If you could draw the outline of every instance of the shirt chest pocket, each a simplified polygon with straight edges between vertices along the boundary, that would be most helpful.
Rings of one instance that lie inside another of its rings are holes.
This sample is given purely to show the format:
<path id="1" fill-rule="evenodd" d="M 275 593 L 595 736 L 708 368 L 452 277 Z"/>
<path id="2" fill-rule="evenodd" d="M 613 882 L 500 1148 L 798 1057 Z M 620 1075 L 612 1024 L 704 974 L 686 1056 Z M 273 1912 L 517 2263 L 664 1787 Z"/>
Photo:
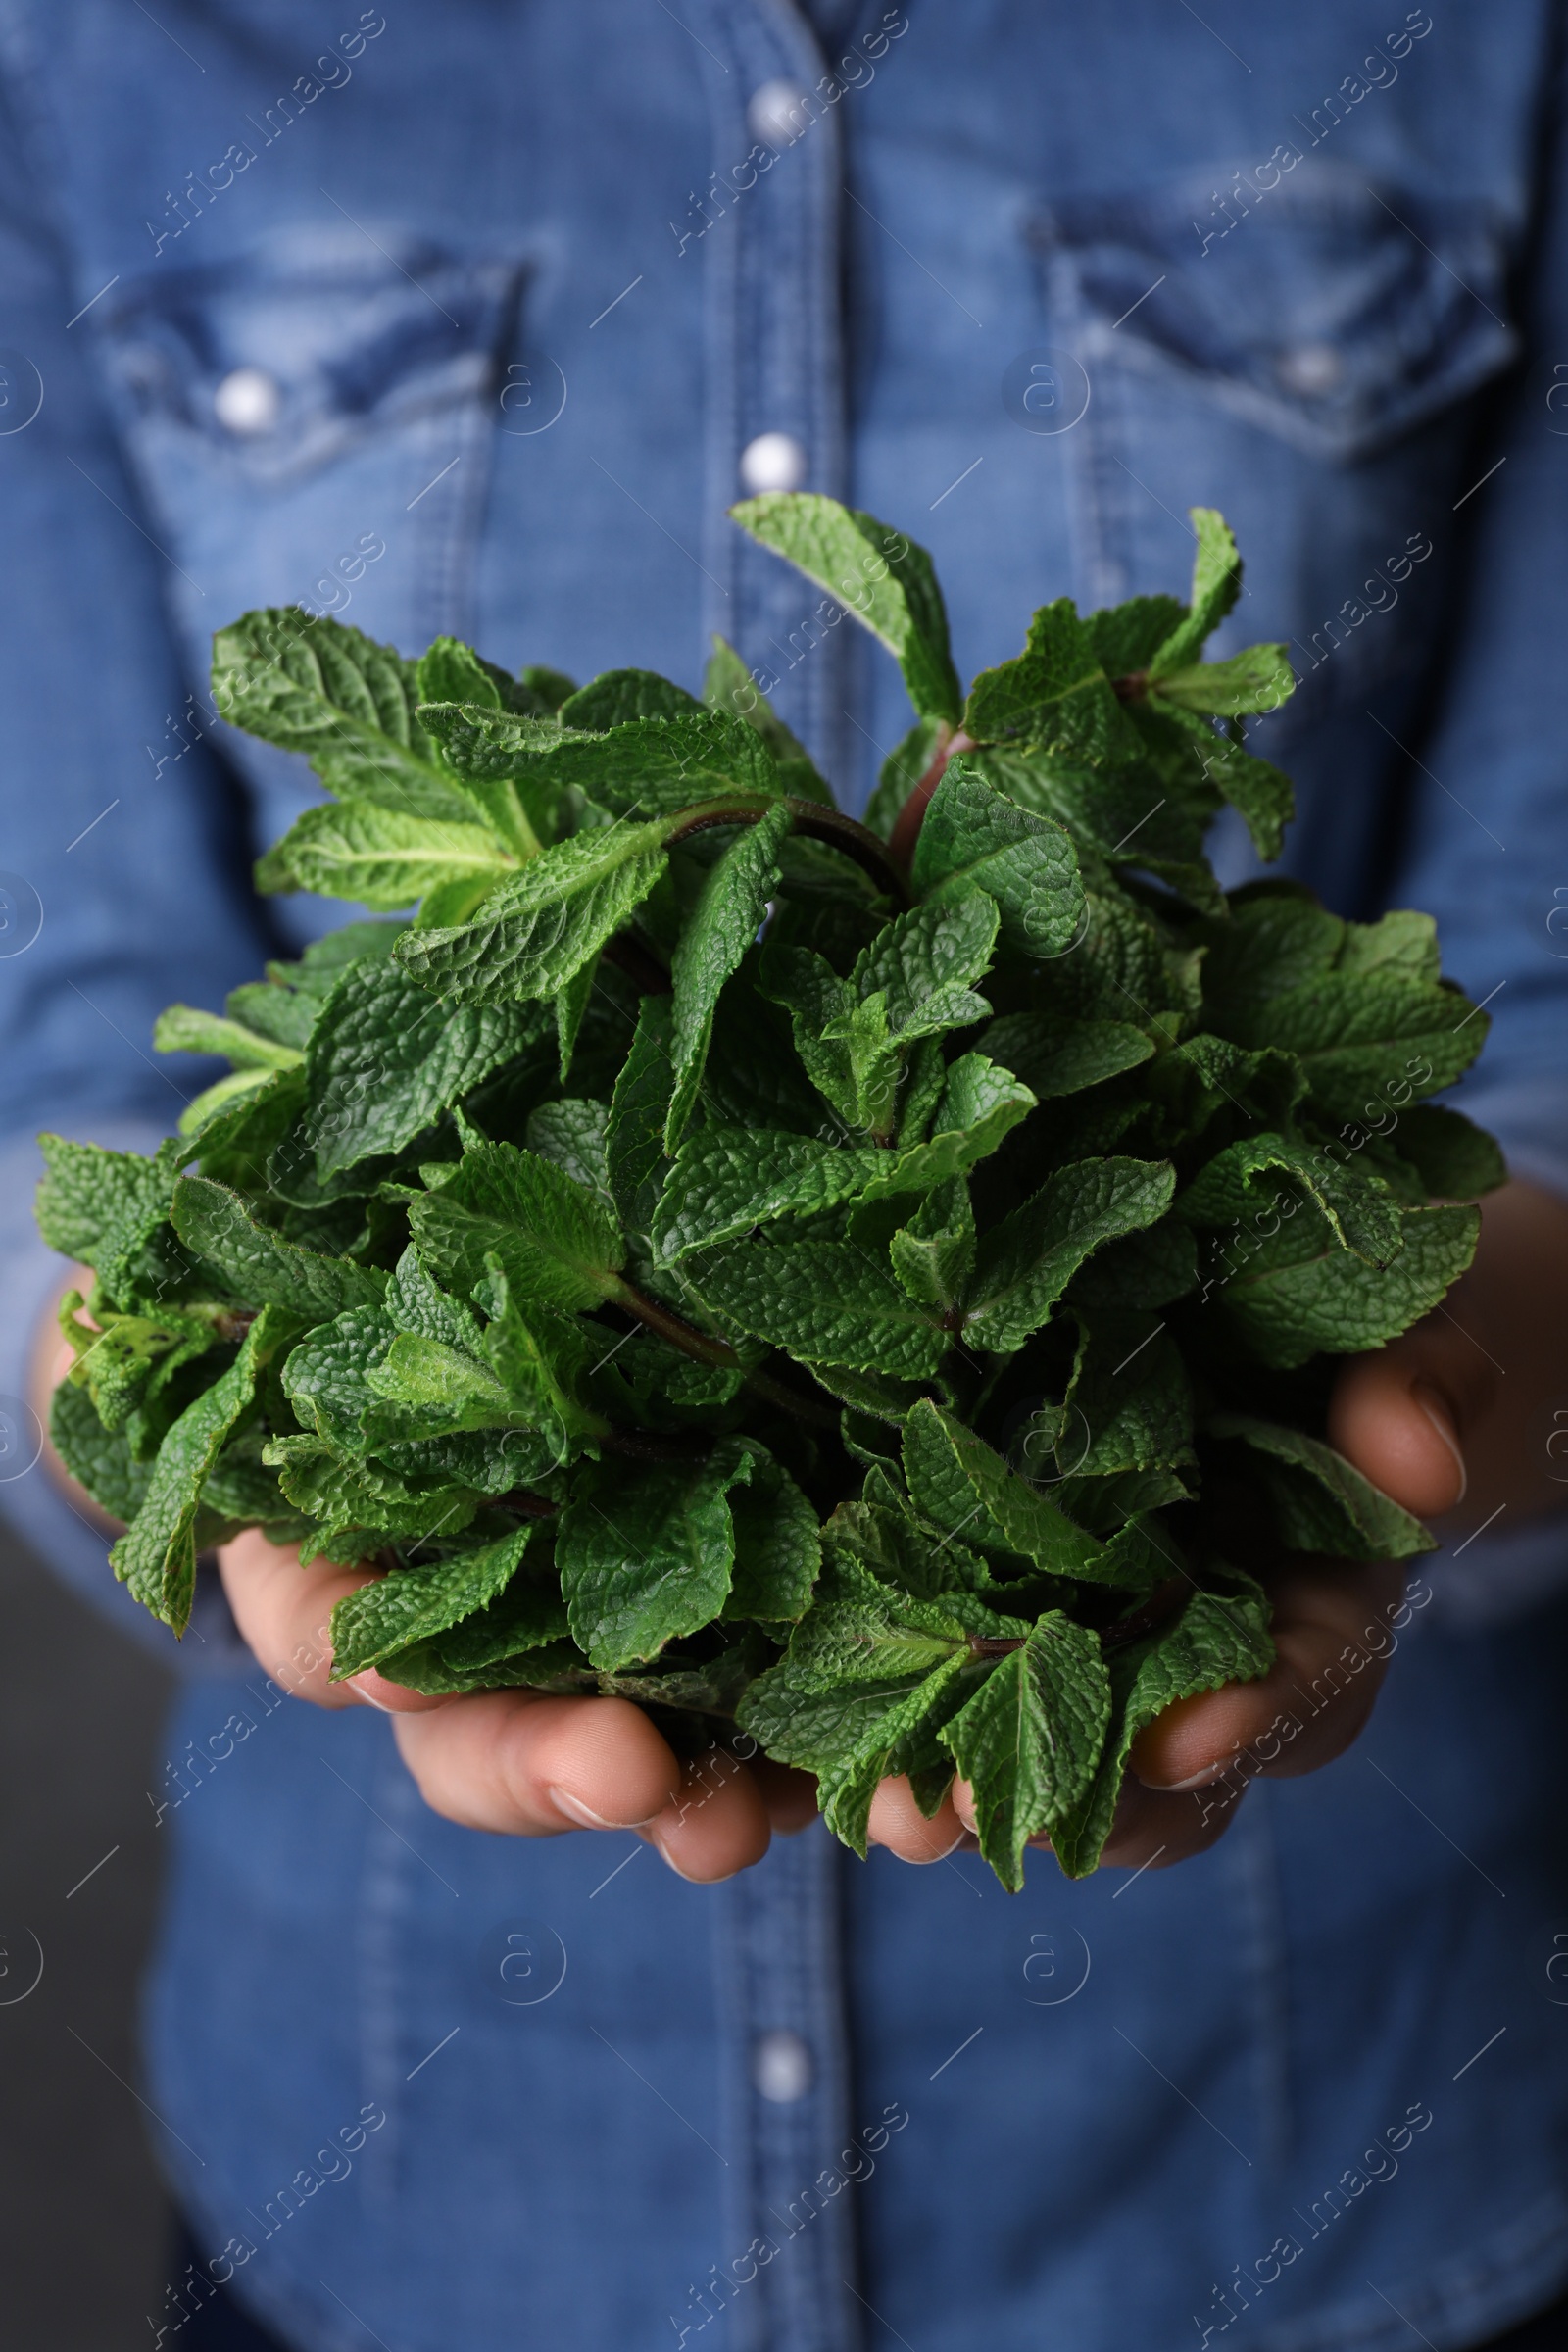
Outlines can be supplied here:
<path id="1" fill-rule="evenodd" d="M 493 432 L 520 398 L 547 399 L 508 359 L 518 348 L 525 262 L 461 258 L 407 240 L 374 250 L 363 234 L 280 241 L 252 262 L 175 277 L 154 271 L 125 291 L 101 330 L 109 375 L 151 531 L 168 561 L 171 604 L 202 712 L 212 632 L 254 606 L 296 604 L 343 618 L 409 652 L 466 628 Z M 245 772 L 257 799 L 257 838 L 271 839 L 316 791 L 302 764 L 225 730 L 223 750 Z"/>
<path id="2" fill-rule="evenodd" d="M 1079 503 L 1093 543 L 1086 555 L 1117 594 L 1162 581 L 1171 515 L 1199 502 L 1222 506 L 1248 558 L 1248 588 L 1222 650 L 1262 636 L 1289 639 L 1303 690 L 1269 727 L 1282 739 L 1414 659 L 1423 637 L 1422 600 L 1435 595 L 1473 425 L 1467 399 L 1510 362 L 1518 347 L 1503 289 L 1508 257 L 1500 220 L 1480 201 L 1431 199 L 1316 158 L 1285 167 L 1277 160 L 1220 198 L 1210 178 L 1128 197 L 1076 199 L 1040 212 L 1031 225 L 1049 315 L 1093 385 L 1082 447 L 1069 458 L 1095 486 Z"/>

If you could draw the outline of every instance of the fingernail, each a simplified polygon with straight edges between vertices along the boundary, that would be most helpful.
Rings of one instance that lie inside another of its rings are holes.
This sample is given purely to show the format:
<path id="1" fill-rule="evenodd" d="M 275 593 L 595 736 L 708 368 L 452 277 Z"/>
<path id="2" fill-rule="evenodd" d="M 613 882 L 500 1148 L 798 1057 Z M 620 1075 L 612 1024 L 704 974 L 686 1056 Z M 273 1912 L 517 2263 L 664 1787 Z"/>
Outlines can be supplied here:
<path id="1" fill-rule="evenodd" d="M 1225 1759 L 1207 1765 L 1176 1783 L 1155 1783 L 1141 1774 L 1137 1776 L 1143 1786 L 1157 1793 L 1183 1793 L 1211 1785 L 1226 1774 L 1234 1759 Z"/>
<path id="2" fill-rule="evenodd" d="M 908 1858 L 917 1866 L 927 1866 L 948 1858 L 962 1842 L 967 1833 L 961 1823 L 948 1847 L 938 1852 Z"/>
<path id="3" fill-rule="evenodd" d="M 356 1680 L 349 1685 L 362 1702 L 370 1706 L 380 1712 L 391 1715 L 399 1711 L 369 1690 L 364 1683 Z"/>
<path id="4" fill-rule="evenodd" d="M 1468 1491 L 1468 1473 L 1451 1416 L 1446 1401 L 1431 1384 L 1418 1380 L 1411 1388 L 1412 1398 L 1452 1455 L 1460 1475 L 1460 1489 L 1450 1509 L 1463 1502 Z"/>
<path id="5" fill-rule="evenodd" d="M 667 1867 L 678 1877 L 689 1884 L 708 1886 L 720 1885 L 739 1874 L 737 1869 L 712 1877 L 703 1878 L 683 1868 L 672 1856 L 656 1832 L 650 1832 L 650 1841 Z"/>
<path id="6" fill-rule="evenodd" d="M 592 1810 L 581 1800 L 555 1785 L 547 1788 L 548 1796 L 557 1809 L 582 1828 L 603 1831 L 640 1830 L 657 1816 L 651 1815 L 638 1821 L 620 1822 L 611 1820 Z"/>

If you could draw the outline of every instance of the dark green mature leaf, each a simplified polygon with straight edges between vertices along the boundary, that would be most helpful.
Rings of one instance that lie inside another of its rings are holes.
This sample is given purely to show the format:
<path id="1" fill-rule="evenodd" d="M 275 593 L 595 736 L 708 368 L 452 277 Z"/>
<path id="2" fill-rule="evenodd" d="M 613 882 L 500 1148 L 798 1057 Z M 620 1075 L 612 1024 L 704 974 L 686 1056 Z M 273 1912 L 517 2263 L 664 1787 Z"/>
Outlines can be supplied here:
<path id="1" fill-rule="evenodd" d="M 615 1294 L 624 1251 L 614 1217 L 601 1195 L 579 1184 L 556 1163 L 508 1144 L 494 1144 L 469 1151 L 439 1189 L 410 1202 L 410 1223 L 425 1264 L 451 1292 L 470 1297 L 493 1253 L 519 1297 L 564 1312 L 596 1305 Z"/>
<path id="2" fill-rule="evenodd" d="M 1266 1132 L 1236 1141 L 1207 1163 L 1180 1197 L 1177 1213 L 1193 1225 L 1220 1227 L 1254 1219 L 1260 1232 L 1268 1230 L 1262 1220 L 1295 1214 L 1302 1193 L 1316 1204 L 1342 1246 L 1377 1268 L 1389 1265 L 1398 1253 L 1403 1241 L 1398 1202 L 1376 1174 L 1333 1158 L 1326 1149 Z M 1283 1191 L 1267 1180 L 1274 1170 L 1288 1179 Z"/>
<path id="3" fill-rule="evenodd" d="M 1203 1427 L 1211 1437 L 1235 1440 L 1251 1450 L 1258 1479 L 1271 1502 L 1280 1539 L 1289 1548 L 1357 1558 L 1402 1558 L 1436 1548 L 1436 1541 L 1419 1521 L 1383 1494 L 1336 1450 L 1303 1432 L 1236 1412 L 1210 1414 Z"/>
<path id="4" fill-rule="evenodd" d="M 1033 1626 L 1023 1647 L 999 1660 L 988 1679 L 940 1735 L 972 1788 L 979 1848 L 1010 1892 L 1021 1890 L 1024 1849 L 1031 1838 L 1053 1834 L 1081 1802 L 1093 1781 L 1111 1713 L 1110 1683 L 1096 1633 L 1053 1609 Z"/>
<path id="5" fill-rule="evenodd" d="M 633 1474 L 621 1461 L 605 1461 L 579 1471 L 559 1525 L 557 1555 L 573 1637 L 597 1666 L 612 1672 L 655 1657 L 671 1640 L 696 1632 L 720 1614 L 728 1595 L 735 1557 L 735 1530 L 727 1497 L 731 1488 L 752 1476 L 753 1454 L 741 1441 L 725 1439 L 701 1462 L 639 1464 Z"/>
<path id="6" fill-rule="evenodd" d="M 1274 1645 L 1267 1630 L 1269 1611 L 1262 1590 L 1251 1579 L 1214 1563 L 1214 1581 L 1223 1580 L 1223 1590 L 1194 1592 L 1175 1623 L 1112 1654 L 1108 1662 L 1111 1686 L 1111 1730 L 1090 1786 L 1069 1818 L 1052 1831 L 1052 1843 L 1063 1871 L 1069 1877 L 1084 1877 L 1096 1868 L 1110 1828 L 1129 1754 L 1139 1732 L 1169 1705 L 1229 1683 L 1254 1680 L 1266 1673 L 1274 1661 Z"/>
<path id="7" fill-rule="evenodd" d="M 219 1271 L 236 1298 L 281 1307 L 304 1322 L 327 1321 L 350 1307 L 377 1304 L 384 1291 L 387 1277 L 379 1270 L 307 1250 L 253 1219 L 243 1196 L 204 1176 L 181 1177 L 174 1190 L 171 1218 L 179 1237 L 198 1257 Z"/>
<path id="8" fill-rule="evenodd" d="M 1035 612 L 1023 653 L 1012 661 L 981 673 L 972 685 L 963 717 L 964 731 L 980 744 L 1019 742 L 1078 758 L 1094 765 L 1137 754 L 1137 741 L 1106 677 L 1092 638 L 1069 600 L 1062 598 Z"/>
<path id="9" fill-rule="evenodd" d="M 1476 1057 L 1484 1041 L 1489 1018 L 1453 990 L 1412 982 L 1380 967 L 1370 972 L 1334 973 L 1250 1005 L 1227 1003 L 1223 1033 L 1247 1048 L 1276 1048 L 1294 1054 L 1307 1077 L 1313 1101 L 1331 1121 L 1384 1118 L 1391 1089 L 1398 1100 L 1406 1086 L 1418 1097 L 1451 1086 Z"/>
<path id="10" fill-rule="evenodd" d="M 165 1156 L 147 1158 L 45 1133 L 39 1140 L 47 1170 L 37 1190 L 35 1208 L 40 1231 L 48 1246 L 68 1256 L 96 1263 L 120 1235 L 166 1216 L 178 1171 Z"/>
<path id="11" fill-rule="evenodd" d="M 648 1233 L 667 1171 L 663 1141 L 674 1083 L 672 1049 L 673 1006 L 670 998 L 650 995 L 641 1001 L 635 1032 L 614 1088 L 606 1134 L 607 1166 L 611 1191 L 624 1226 L 633 1232 Z"/>
<path id="12" fill-rule="evenodd" d="M 1380 1272 L 1341 1248 L 1325 1221 L 1306 1208 L 1275 1238 L 1263 1242 L 1245 1269 L 1215 1294 L 1215 1302 L 1249 1348 L 1263 1363 L 1286 1369 L 1302 1363 L 1319 1350 L 1349 1353 L 1383 1346 L 1434 1307 L 1472 1259 L 1479 1228 L 1479 1211 L 1467 1205 L 1401 1210 L 1402 1248 L 1391 1266 Z"/>
<path id="13" fill-rule="evenodd" d="M 914 1302 L 870 1252 L 851 1243 L 812 1242 L 764 1247 L 755 1243 L 711 1249 L 685 1269 L 693 1292 L 719 1320 L 782 1348 L 799 1358 L 916 1379 L 934 1375 L 952 1340 L 936 1318 Z"/>
<path id="14" fill-rule="evenodd" d="M 1079 1528 L 953 1415 L 926 1399 L 913 1406 L 904 1427 L 903 1453 L 911 1500 L 923 1516 L 972 1544 L 1000 1547 L 1054 1575 L 1092 1582 L 1116 1581 L 1116 1561 L 1106 1548 Z"/>
<path id="15" fill-rule="evenodd" d="M 151 1466 L 133 1459 L 125 1433 L 106 1431 L 87 1388 L 66 1381 L 55 1388 L 51 1401 L 50 1438 L 69 1475 L 83 1488 L 111 1518 L 128 1525 L 140 1510 L 152 1473 Z"/>
<path id="16" fill-rule="evenodd" d="M 1077 1269 L 1101 1244 L 1154 1223 L 1170 1204 L 1176 1177 L 1169 1163 L 1114 1157 L 1078 1163 L 1059 1170 L 1028 1200 L 982 1239 L 964 1311 L 964 1335 L 974 1347 L 1011 1352 L 1047 1321 Z"/>
<path id="17" fill-rule="evenodd" d="M 1438 1199 L 1471 1200 L 1507 1182 L 1507 1169 L 1499 1148 L 1491 1137 L 1450 1105 L 1421 1102 L 1401 1112 L 1394 1147 L 1416 1170 L 1427 1192 Z"/>
<path id="18" fill-rule="evenodd" d="M 804 1616 L 820 1569 L 822 1550 L 816 1509 L 777 1462 L 755 1449 L 750 1480 L 727 1490 L 734 1534 L 734 1561 L 730 1590 L 722 1613 L 731 1619 L 759 1619 L 779 1628 Z"/>
<path id="19" fill-rule="evenodd" d="M 842 603 L 898 660 L 912 703 L 919 713 L 956 723 L 964 700 L 952 660 L 945 608 L 928 553 L 870 515 L 811 493 L 766 493 L 731 508 L 732 517 L 763 545 L 784 557 Z"/>
<path id="20" fill-rule="evenodd" d="M 672 959 L 673 1008 L 671 1047 L 674 1086 L 665 1121 L 664 1150 L 673 1155 L 695 1106 L 707 1057 L 718 997 L 756 938 L 779 879 L 779 850 L 793 823 L 788 809 L 779 804 L 768 810 L 755 826 L 743 828 L 707 874 Z"/>
<path id="21" fill-rule="evenodd" d="M 309 1103 L 303 1132 L 314 1151 L 317 1178 L 324 1183 L 339 1171 L 400 1149 L 513 1056 L 539 1043 L 548 1031 L 550 1012 L 538 1004 L 447 1005 L 406 972 L 374 964 L 352 968 L 333 991 L 312 1033 L 307 1057 Z"/>
<path id="22" fill-rule="evenodd" d="M 600 733 L 641 718 L 672 718 L 703 709 L 697 698 L 656 673 L 639 669 L 621 669 L 604 673 L 564 701 L 556 715 L 563 728 Z"/>
<path id="23" fill-rule="evenodd" d="M 646 898 L 665 869 L 665 825 L 623 823 L 572 837 L 549 849 L 494 892 L 475 920 L 460 926 L 407 932 L 397 947 L 398 961 L 431 992 L 451 1003 L 507 1003 L 548 997 L 564 986 Z"/>
<path id="24" fill-rule="evenodd" d="M 184 1410 L 165 1438 L 134 1519 L 110 1551 L 111 1565 L 139 1601 L 180 1636 L 187 1626 L 194 1594 L 196 1568 L 195 1530 L 202 1489 L 222 1446 L 253 1400 L 260 1363 L 275 1339 L 275 1307 L 259 1314 L 231 1365 Z"/>
<path id="25" fill-rule="evenodd" d="M 950 762 L 927 808 L 912 865 L 913 884 L 928 903 L 950 903 L 972 891 L 984 891 L 1000 906 L 1002 937 L 1021 954 L 1051 957 L 1066 948 L 1080 929 L 1086 908 L 1071 840 L 1061 827 L 1016 808 L 956 759 Z"/>
<path id="26" fill-rule="evenodd" d="M 342 1680 L 387 1662 L 396 1652 L 459 1624 L 498 1597 L 515 1573 L 540 1523 L 532 1522 L 498 1540 L 429 1567 L 396 1570 L 349 1594 L 335 1605 L 331 1616 L 332 1680 Z"/>

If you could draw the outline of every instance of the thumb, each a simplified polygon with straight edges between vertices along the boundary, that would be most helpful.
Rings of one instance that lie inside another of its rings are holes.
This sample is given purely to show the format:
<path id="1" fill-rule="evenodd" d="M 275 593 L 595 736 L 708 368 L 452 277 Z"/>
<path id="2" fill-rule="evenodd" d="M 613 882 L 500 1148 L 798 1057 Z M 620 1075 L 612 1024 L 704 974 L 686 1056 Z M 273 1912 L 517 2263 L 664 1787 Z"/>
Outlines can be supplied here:
<path id="1" fill-rule="evenodd" d="M 1464 1499 L 1469 1483 L 1465 1457 L 1466 1439 L 1494 1400 L 1496 1377 L 1484 1354 L 1454 1326 L 1429 1319 L 1377 1352 L 1348 1360 L 1340 1371 L 1331 1396 L 1327 1426 L 1328 1441 L 1384 1494 L 1424 1520 L 1450 1510 Z"/>

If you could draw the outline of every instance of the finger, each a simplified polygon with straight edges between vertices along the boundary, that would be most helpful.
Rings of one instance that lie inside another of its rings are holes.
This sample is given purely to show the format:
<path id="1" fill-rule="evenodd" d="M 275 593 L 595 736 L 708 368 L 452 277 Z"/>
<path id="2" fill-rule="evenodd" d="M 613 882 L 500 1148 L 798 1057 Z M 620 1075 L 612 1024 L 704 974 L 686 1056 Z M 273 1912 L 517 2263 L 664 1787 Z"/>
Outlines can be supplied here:
<path id="1" fill-rule="evenodd" d="M 1272 1629 L 1277 1657 L 1266 1676 L 1174 1703 L 1138 1735 L 1131 1749 L 1131 1774 L 1152 1789 L 1181 1793 L 1200 1791 L 1222 1778 L 1286 1777 L 1318 1769 L 1348 1747 L 1365 1725 L 1395 1644 L 1390 1625 L 1402 1597 L 1404 1570 L 1397 1562 L 1368 1566 L 1323 1562 L 1292 1572 L 1275 1586 Z"/>
<path id="2" fill-rule="evenodd" d="M 1331 1398 L 1327 1426 L 1328 1441 L 1384 1493 L 1421 1518 L 1437 1516 L 1463 1501 L 1469 1485 L 1463 1442 L 1489 1408 L 1497 1383 L 1485 1358 L 1456 1332 L 1421 1327 L 1375 1354 L 1352 1359 L 1339 1373 Z"/>
<path id="3" fill-rule="evenodd" d="M 1213 1844 L 1228 1827 L 1245 1787 L 1224 1779 L 1191 1794 L 1170 1794 L 1146 1787 L 1129 1773 L 1123 1787 L 1101 1861 L 1107 1867 L 1161 1870 L 1191 1858 Z"/>
<path id="4" fill-rule="evenodd" d="M 813 1775 L 759 1754 L 749 1760 L 748 1767 L 759 1788 L 773 1835 L 793 1836 L 808 1827 L 818 1816 L 817 1786 Z"/>
<path id="5" fill-rule="evenodd" d="M 434 1811 L 463 1826 L 504 1835 L 549 1836 L 573 1828 L 637 1829 L 663 1815 L 682 1781 L 678 1763 L 645 1712 L 624 1699 L 561 1697 L 520 1690 L 470 1693 L 437 1712 L 398 1715 L 395 1730 L 400 1751 L 425 1801 Z"/>
<path id="6" fill-rule="evenodd" d="M 741 1760 L 715 1746 L 685 1766 L 677 1795 L 641 1832 L 677 1875 L 696 1884 L 713 1884 L 761 1859 L 771 1838 L 768 1814 L 758 1780 Z"/>
<path id="7" fill-rule="evenodd" d="M 868 1843 L 886 1847 L 907 1863 L 928 1864 L 944 1859 L 963 1840 L 966 1826 L 956 1811 L 951 1790 L 934 1816 L 927 1818 L 919 1809 L 906 1775 L 881 1781 L 872 1800 L 868 1828 Z"/>
<path id="8" fill-rule="evenodd" d="M 421 1695 L 392 1683 L 373 1670 L 337 1684 L 332 1681 L 331 1612 L 338 1600 L 375 1579 L 373 1571 L 361 1568 L 344 1569 L 319 1561 L 302 1569 L 297 1546 L 272 1545 L 259 1530 L 249 1529 L 219 1549 L 220 1574 L 239 1631 L 263 1668 L 282 1690 L 329 1709 L 367 1702 L 390 1712 L 428 1711 L 451 1703 L 443 1697 Z"/>

